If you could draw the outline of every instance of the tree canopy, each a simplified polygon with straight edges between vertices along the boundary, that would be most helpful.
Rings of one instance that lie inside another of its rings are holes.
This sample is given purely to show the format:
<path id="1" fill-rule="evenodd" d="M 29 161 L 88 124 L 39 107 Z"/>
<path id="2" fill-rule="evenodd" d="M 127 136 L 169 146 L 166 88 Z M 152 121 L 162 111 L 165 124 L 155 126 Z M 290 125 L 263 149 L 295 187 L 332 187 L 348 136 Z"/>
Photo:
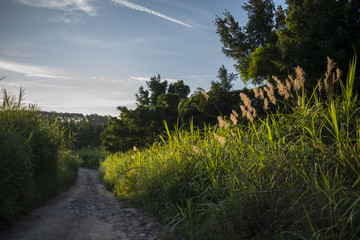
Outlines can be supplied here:
<path id="1" fill-rule="evenodd" d="M 272 0 L 250 0 L 242 7 L 248 13 L 248 22 L 241 27 L 228 10 L 224 12 L 223 17 L 217 16 L 215 22 L 222 45 L 222 51 L 226 56 L 235 60 L 235 66 L 242 80 L 246 83 L 258 84 L 271 80 L 272 75 L 283 77 L 289 73 L 293 72 L 296 66 L 302 67 L 308 74 L 310 79 L 316 80 L 321 77 L 326 67 L 326 59 L 328 55 L 338 64 L 341 69 L 347 70 L 347 63 L 354 53 L 354 49 L 360 49 L 360 1 L 350 0 L 286 0 L 287 8 L 283 9 L 280 5 L 276 9 Z M 308 83 L 310 88 L 315 83 Z"/>
<path id="2" fill-rule="evenodd" d="M 136 95 L 136 108 L 132 110 L 124 106 L 120 106 L 117 108 L 120 112 L 119 118 L 109 118 L 108 127 L 102 135 L 102 144 L 105 150 L 110 152 L 125 151 L 135 146 L 140 147 L 148 145 L 153 143 L 157 135 L 165 131 L 164 122 L 165 120 L 171 129 L 177 123 L 178 115 L 177 109 L 180 101 L 188 96 L 190 92 L 190 88 L 181 79 L 169 85 L 167 80 L 162 80 L 160 75 L 156 76 L 152 77 L 146 83 L 147 88 L 146 89 L 142 86 L 138 89 L 138 93 Z"/>

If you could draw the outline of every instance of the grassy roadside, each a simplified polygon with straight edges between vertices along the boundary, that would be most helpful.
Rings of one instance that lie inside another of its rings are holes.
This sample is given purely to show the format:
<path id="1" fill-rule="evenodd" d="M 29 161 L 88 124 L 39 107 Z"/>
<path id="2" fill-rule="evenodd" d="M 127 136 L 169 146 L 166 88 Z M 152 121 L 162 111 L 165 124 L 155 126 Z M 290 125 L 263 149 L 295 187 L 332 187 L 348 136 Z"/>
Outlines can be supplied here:
<path id="1" fill-rule="evenodd" d="M 0 229 L 6 228 L 12 225 L 17 217 L 26 213 L 36 206 L 54 196 L 61 190 L 69 186 L 76 178 L 81 161 L 78 156 L 73 154 L 69 149 L 69 143 L 67 139 L 64 135 L 64 131 L 57 126 L 44 119 L 35 107 L 31 106 L 26 107 L 21 102 L 23 91 L 20 91 L 18 100 L 13 96 L 9 96 L 5 89 L 3 91 L 3 99 L 0 109 L 0 221 Z"/>
<path id="2" fill-rule="evenodd" d="M 167 138 L 155 144 L 151 148 L 114 154 L 101 163 L 100 170 L 104 182 L 120 198 L 129 200 L 155 214 L 168 224 L 173 235 L 180 234 L 192 239 L 355 239 L 360 236 L 360 123 L 359 104 L 352 90 L 355 78 L 356 58 L 351 65 L 351 69 L 345 81 L 341 83 L 339 72 L 330 68 L 312 93 L 306 94 L 303 87 L 304 75 L 299 69 L 296 78 L 290 81 L 258 91 L 267 97 L 258 97 L 263 101 L 265 112 L 276 91 L 287 100 L 282 103 L 287 113 L 268 114 L 265 118 L 253 120 L 256 114 L 245 96 L 241 96 L 244 103 L 242 110 L 243 116 L 249 118 L 248 125 L 237 125 L 236 111 L 227 120 L 220 117 L 218 127 L 204 127 L 201 131 L 192 127 L 188 130 L 177 129 L 173 132 L 168 132 Z M 337 79 L 337 83 L 330 79 Z"/>

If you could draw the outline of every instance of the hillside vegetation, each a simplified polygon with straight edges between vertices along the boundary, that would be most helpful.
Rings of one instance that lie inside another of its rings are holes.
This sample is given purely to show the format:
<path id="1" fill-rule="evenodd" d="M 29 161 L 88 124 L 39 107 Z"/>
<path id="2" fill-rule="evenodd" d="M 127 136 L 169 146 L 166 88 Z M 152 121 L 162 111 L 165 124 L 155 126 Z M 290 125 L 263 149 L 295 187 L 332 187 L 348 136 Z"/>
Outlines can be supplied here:
<path id="1" fill-rule="evenodd" d="M 312 92 L 305 92 L 305 72 L 297 67 L 295 76 L 289 76 L 284 83 L 274 77 L 277 85 L 271 85 L 254 90 L 256 99 L 251 99 L 244 94 L 240 94 L 242 117 L 235 111 L 228 117 L 218 117 L 218 125 L 214 127 L 205 125 L 201 130 L 190 125 L 190 130 L 183 130 L 180 125 L 148 149 L 139 150 L 135 147 L 127 152 L 110 155 L 101 165 L 100 169 L 104 182 L 121 199 L 127 199 L 160 217 L 170 228 L 173 235 L 180 234 L 193 239 L 357 239 L 360 235 L 360 124 L 359 103 L 353 89 L 356 65 L 355 57 L 346 76 L 340 81 L 341 71 L 333 69 L 334 64 L 330 58 L 325 76 L 320 80 Z M 269 113 L 259 119 L 253 106 L 254 102 L 261 102 L 266 113 L 270 102 L 283 107 L 275 113 Z M 247 118 L 247 124 L 238 124 L 238 120 Z"/>

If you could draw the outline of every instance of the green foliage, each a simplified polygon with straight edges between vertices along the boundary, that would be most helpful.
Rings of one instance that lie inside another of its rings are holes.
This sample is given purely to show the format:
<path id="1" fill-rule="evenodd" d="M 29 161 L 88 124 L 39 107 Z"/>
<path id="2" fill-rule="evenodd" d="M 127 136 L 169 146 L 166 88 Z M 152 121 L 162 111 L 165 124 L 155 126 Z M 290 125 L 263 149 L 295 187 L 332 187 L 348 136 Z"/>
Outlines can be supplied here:
<path id="1" fill-rule="evenodd" d="M 106 156 L 105 152 L 99 149 L 93 148 L 84 148 L 74 151 L 79 157 L 82 161 L 82 167 L 94 169 L 98 169 L 102 161 L 105 160 Z"/>
<path id="2" fill-rule="evenodd" d="M 194 125 L 201 127 L 205 124 L 212 124 L 216 123 L 217 116 L 222 115 L 229 115 L 234 108 L 239 104 L 239 91 L 231 91 L 233 81 L 236 80 L 237 75 L 232 73 L 228 73 L 228 70 L 222 65 L 218 71 L 218 76 L 219 81 L 212 81 L 211 84 L 210 90 L 207 94 L 207 97 L 203 96 L 204 92 L 202 93 L 200 88 L 190 98 L 184 99 L 179 103 L 178 107 L 178 111 L 180 119 L 182 124 L 188 123 L 191 119 Z"/>
<path id="3" fill-rule="evenodd" d="M 41 115 L 48 120 L 53 123 L 55 123 L 65 130 L 65 135 L 68 136 L 72 143 L 72 149 L 79 149 L 88 147 L 95 148 L 99 148 L 101 144 L 101 140 L 100 136 L 106 127 L 108 119 L 108 117 L 95 114 L 86 115 L 73 113 L 66 113 L 48 112 L 40 111 Z"/>
<path id="4" fill-rule="evenodd" d="M 10 99 L 15 99 L 4 90 L 2 106 L 0 110 L 0 216 L 0 228 L 4 228 L 10 226 L 18 216 L 25 213 L 40 203 L 54 196 L 57 192 L 70 184 L 75 178 L 81 162 L 77 157 L 72 155 L 68 150 L 69 143 L 64 136 L 64 132 L 56 125 L 51 123 L 43 118 L 41 114 L 33 108 L 23 106 L 22 101 L 22 95 L 15 101 L 7 101 Z"/>
<path id="5" fill-rule="evenodd" d="M 134 146 L 141 147 L 151 145 L 155 140 L 157 135 L 161 134 L 164 130 L 163 123 L 164 120 L 168 122 L 169 126 L 173 127 L 178 122 L 178 106 L 180 101 L 186 98 L 190 91 L 189 86 L 185 85 L 182 80 L 172 83 L 168 86 L 167 81 L 162 81 L 160 75 L 153 77 L 148 81 L 146 83 L 149 90 L 145 90 L 141 85 L 136 95 L 137 103 L 136 109 L 131 110 L 126 107 L 118 107 L 120 114 L 120 118 L 109 118 L 108 125 L 101 137 L 102 139 L 102 148 L 108 152 L 114 153 L 118 151 L 126 151 Z"/>
<path id="6" fill-rule="evenodd" d="M 260 84 L 266 80 L 271 81 L 271 75 L 285 78 L 287 74 L 293 72 L 296 66 L 300 66 L 306 70 L 310 79 L 320 79 L 325 67 L 324 61 L 328 55 L 336 62 L 345 63 L 353 56 L 354 49 L 360 49 L 360 14 L 358 10 L 360 6 L 359 1 L 315 0 L 307 0 L 303 1 L 293 0 L 286 1 L 287 9 L 283 10 L 281 6 L 275 10 L 273 0 L 249 0 L 243 7 L 247 12 L 249 20 L 245 26 L 240 26 L 233 16 L 226 10 L 223 17 L 216 16 L 217 32 L 223 45 L 223 53 L 236 61 L 236 67 L 244 82 L 251 82 L 255 84 Z M 310 90 L 317 85 L 316 81 L 309 81 L 305 87 Z M 348 70 L 348 65 L 338 65 L 341 69 Z M 355 88 L 360 89 L 356 84 Z"/>
<path id="7" fill-rule="evenodd" d="M 357 239 L 360 232 L 360 136 L 360 107 L 352 87 L 356 65 L 354 60 L 340 96 L 320 97 L 317 88 L 306 97 L 305 91 L 299 92 L 302 101 L 287 100 L 285 104 L 289 113 L 273 113 L 243 125 L 236 125 L 219 119 L 219 126 L 197 129 L 191 125 L 188 130 L 178 129 L 171 131 L 167 128 L 167 135 L 148 149 L 130 151 L 111 155 L 101 164 L 100 169 L 104 182 L 119 198 L 127 199 L 153 213 L 169 224 L 173 235 L 180 233 L 191 239 Z"/>

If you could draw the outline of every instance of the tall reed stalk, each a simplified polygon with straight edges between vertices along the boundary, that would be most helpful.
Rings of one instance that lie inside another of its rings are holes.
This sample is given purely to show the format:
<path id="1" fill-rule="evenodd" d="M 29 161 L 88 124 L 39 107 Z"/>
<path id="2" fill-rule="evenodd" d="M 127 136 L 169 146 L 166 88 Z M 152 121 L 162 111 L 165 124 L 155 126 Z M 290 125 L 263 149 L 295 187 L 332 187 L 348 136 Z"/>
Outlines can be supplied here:
<path id="1" fill-rule="evenodd" d="M 281 103 L 287 108 L 286 112 L 269 113 L 265 118 L 255 118 L 254 110 L 246 97 L 243 116 L 249 120 L 246 125 L 238 125 L 232 116 L 231 122 L 220 118 L 218 127 L 205 126 L 201 129 L 196 129 L 191 125 L 189 132 L 177 127 L 173 132 L 167 131 L 166 136 L 150 148 L 111 155 L 101 164 L 100 169 L 104 182 L 121 199 L 125 199 L 155 214 L 167 224 L 171 232 L 170 239 L 179 234 L 192 239 L 359 239 L 360 233 L 360 124 L 359 104 L 353 89 L 356 65 L 355 57 L 345 82 L 341 83 L 342 89 L 340 96 L 336 96 L 332 90 L 331 97 L 324 97 L 325 91 L 317 92 L 325 79 L 320 81 L 312 93 L 306 93 L 303 86 L 306 77 L 302 69 L 297 68 L 297 77 L 290 77 L 276 87 L 272 86 L 257 91 L 264 103 L 275 96 L 274 91 L 282 91 L 277 93 L 284 99 L 276 99 L 276 103 Z"/>

